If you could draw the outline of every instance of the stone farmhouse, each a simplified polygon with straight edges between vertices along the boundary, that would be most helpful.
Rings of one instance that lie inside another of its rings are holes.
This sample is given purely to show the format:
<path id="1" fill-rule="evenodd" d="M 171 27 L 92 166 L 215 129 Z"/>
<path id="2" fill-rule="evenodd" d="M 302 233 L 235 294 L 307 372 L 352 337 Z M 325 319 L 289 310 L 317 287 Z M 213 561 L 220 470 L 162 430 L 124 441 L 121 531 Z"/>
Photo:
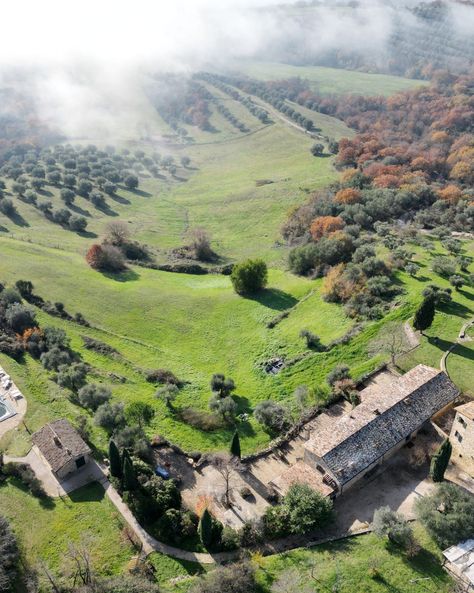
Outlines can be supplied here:
<path id="1" fill-rule="evenodd" d="M 450 438 L 454 451 L 454 456 L 457 456 L 459 464 L 463 466 L 474 476 L 474 401 L 455 407 L 455 415 L 450 434 Z"/>
<path id="2" fill-rule="evenodd" d="M 44 460 L 58 480 L 64 479 L 65 477 L 83 467 L 88 463 L 91 452 L 89 447 L 67 420 L 62 419 L 49 423 L 32 435 L 33 447 L 38 455 Z"/>
<path id="3" fill-rule="evenodd" d="M 459 391 L 444 372 L 424 365 L 419 365 L 401 376 L 386 372 L 360 393 L 362 403 L 333 418 L 325 428 L 312 432 L 304 445 L 304 456 L 297 463 L 291 466 L 272 482 L 279 492 L 285 492 L 292 482 L 306 483 L 326 496 L 334 498 L 342 494 L 361 479 L 373 475 L 382 463 L 398 450 L 415 438 L 419 430 L 435 416 L 448 410 L 459 395 Z M 472 432 L 474 436 L 474 417 L 471 413 Z"/>

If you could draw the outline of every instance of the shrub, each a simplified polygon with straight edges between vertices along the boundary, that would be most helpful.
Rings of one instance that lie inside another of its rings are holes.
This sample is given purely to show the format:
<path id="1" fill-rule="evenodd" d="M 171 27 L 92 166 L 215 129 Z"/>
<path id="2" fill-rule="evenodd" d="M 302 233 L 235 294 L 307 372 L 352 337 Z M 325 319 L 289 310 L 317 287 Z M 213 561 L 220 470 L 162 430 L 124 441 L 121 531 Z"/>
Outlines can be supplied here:
<path id="1" fill-rule="evenodd" d="M 260 259 L 253 260 L 249 259 L 234 266 L 231 275 L 231 281 L 235 290 L 238 294 L 253 293 L 262 289 L 267 285 L 268 274 L 267 267 L 264 261 Z"/>
<path id="2" fill-rule="evenodd" d="M 227 378 L 222 374 L 217 373 L 212 376 L 210 385 L 212 393 L 217 393 L 221 398 L 225 397 L 231 394 L 231 392 L 235 390 L 235 383 L 231 378 Z"/>
<path id="3" fill-rule="evenodd" d="M 318 253 L 319 253 L 315 244 L 309 244 L 308 245 L 296 247 L 289 253 L 289 266 L 291 271 L 296 274 L 303 275 L 307 274 L 314 269 L 317 263 Z"/>
<path id="4" fill-rule="evenodd" d="M 92 268 L 102 271 L 115 273 L 126 269 L 125 260 L 121 250 L 114 246 L 106 244 L 103 245 L 93 244 L 86 254 L 86 260 Z"/>
<path id="5" fill-rule="evenodd" d="M 230 396 L 221 397 L 219 394 L 215 393 L 211 398 L 209 402 L 209 408 L 214 412 L 218 414 L 227 422 L 232 422 L 235 418 L 237 411 L 237 405 L 233 398 Z"/>
<path id="6" fill-rule="evenodd" d="M 246 562 L 245 563 L 233 564 L 225 566 L 220 566 L 201 577 L 199 577 L 190 589 L 190 593 L 250 593 L 257 590 L 256 586 L 254 570 L 250 563 Z"/>
<path id="7" fill-rule="evenodd" d="M 6 518 L 0 515 L 0 548 L 1 552 L 0 557 L 0 589 L 6 593 L 15 590 L 15 583 L 17 575 L 17 567 L 20 557 L 19 548 L 14 534 Z"/>
<path id="8" fill-rule="evenodd" d="M 12 200 L 5 198 L 1 199 L 0 200 L 0 212 L 7 216 L 14 216 L 17 212 L 16 208 L 13 203 Z"/>
<path id="9" fill-rule="evenodd" d="M 349 366 L 345 365 L 337 365 L 326 377 L 327 382 L 332 388 L 336 382 L 349 379 L 351 378 Z"/>
<path id="10" fill-rule="evenodd" d="M 452 483 L 440 483 L 434 492 L 415 500 L 415 510 L 419 519 L 439 545 L 443 549 L 472 537 L 474 530 L 474 496 L 463 489 Z"/>
<path id="11" fill-rule="evenodd" d="M 62 365 L 59 369 L 57 377 L 57 383 L 62 387 L 70 389 L 72 391 L 76 392 L 85 384 L 88 367 L 83 363 L 74 363 L 69 366 Z"/>
<path id="12" fill-rule="evenodd" d="M 326 526 L 332 517 L 332 501 L 314 490 L 305 484 L 294 483 L 290 487 L 287 494 L 279 505 L 267 507 L 263 519 L 264 529 L 268 537 L 274 538 L 292 534 L 303 534 L 322 527 Z"/>
<path id="13" fill-rule="evenodd" d="M 125 423 L 124 408 L 124 404 L 120 402 L 114 403 L 105 403 L 99 406 L 95 412 L 94 419 L 95 424 L 105 429 L 110 434 L 118 428 L 122 427 Z"/>
<path id="14" fill-rule="evenodd" d="M 270 400 L 259 402 L 255 408 L 253 413 L 256 420 L 270 432 L 279 433 L 284 432 L 289 429 L 290 424 L 287 411 L 282 405 Z"/>
<path id="15" fill-rule="evenodd" d="M 317 241 L 323 237 L 328 235 L 339 230 L 343 229 L 345 223 L 342 218 L 338 217 L 330 216 L 322 216 L 313 220 L 310 228 L 310 232 L 312 237 L 314 241 Z"/>
<path id="16" fill-rule="evenodd" d="M 69 352 L 65 350 L 63 350 L 59 347 L 53 346 L 48 351 L 41 354 L 40 357 L 41 362 L 45 369 L 58 371 L 61 366 L 67 365 L 71 362 L 71 358 Z"/>
<path id="17" fill-rule="evenodd" d="M 40 480 L 36 476 L 31 467 L 25 463 L 8 463 L 3 466 L 2 470 L 5 475 L 14 477 L 22 482 L 35 497 L 44 497 L 45 493 Z"/>
<path id="18" fill-rule="evenodd" d="M 156 370 L 151 370 L 146 373 L 146 381 L 152 383 L 164 383 L 173 384 L 179 386 L 181 382 L 174 374 L 172 371 L 165 369 L 154 369 Z"/>
<path id="19" fill-rule="evenodd" d="M 295 483 L 291 485 L 283 501 L 283 505 L 288 509 L 289 529 L 291 533 L 299 534 L 303 534 L 318 528 L 324 527 L 332 519 L 332 501 L 307 485 Z"/>
<path id="20" fill-rule="evenodd" d="M 111 392 L 109 388 L 98 384 L 88 384 L 90 385 L 85 385 L 78 391 L 78 399 L 81 405 L 94 411 L 96 411 L 98 407 L 110 400 L 111 396 Z"/>
<path id="21" fill-rule="evenodd" d="M 422 296 L 426 299 L 432 299 L 436 307 L 437 306 L 450 303 L 452 301 L 451 290 L 450 288 L 443 289 L 436 285 L 430 285 L 422 291 Z"/>
<path id="22" fill-rule="evenodd" d="M 179 391 L 178 387 L 174 384 L 166 384 L 166 385 L 157 390 L 155 396 L 158 400 L 159 399 L 164 402 L 169 409 L 173 409 L 173 403 L 178 395 Z"/>
<path id="23" fill-rule="evenodd" d="M 136 175 L 130 174 L 125 177 L 124 181 L 124 185 L 130 190 L 134 190 L 138 188 L 139 182 L 138 178 Z"/>
<path id="24" fill-rule="evenodd" d="M 325 350 L 324 346 L 321 343 L 320 337 L 309 330 L 303 328 L 300 332 L 300 337 L 306 340 L 306 344 L 308 348 L 311 348 L 316 350 L 321 351 Z"/>
<path id="25" fill-rule="evenodd" d="M 36 316 L 34 311 L 31 307 L 23 305 L 19 303 L 9 304 L 4 315 L 10 328 L 17 333 L 21 334 L 28 329 L 36 326 Z"/>
<path id="26" fill-rule="evenodd" d="M 464 283 L 464 278 L 461 276 L 456 274 L 452 276 L 449 279 L 450 284 L 457 290 L 458 290 L 462 287 Z"/>
<path id="27" fill-rule="evenodd" d="M 441 276 L 445 277 L 449 277 L 454 275 L 456 271 L 456 261 L 443 256 L 439 256 L 432 259 L 432 270 Z"/>
<path id="28" fill-rule="evenodd" d="M 196 228 L 191 232 L 192 240 L 191 246 L 197 259 L 203 261 L 212 261 L 216 258 L 216 254 L 214 252 L 211 247 L 211 239 L 209 235 L 205 229 L 200 228 Z"/>
<path id="29" fill-rule="evenodd" d="M 69 225 L 70 229 L 76 232 L 82 232 L 86 230 L 88 224 L 86 218 L 82 216 L 76 215 L 72 215 L 69 220 Z"/>
<path id="30" fill-rule="evenodd" d="M 380 537 L 387 536 L 391 542 L 405 549 L 409 549 L 415 547 L 415 542 L 412 528 L 406 520 L 397 513 L 391 510 L 389 506 L 379 508 L 375 511 L 372 526 L 374 533 Z"/>

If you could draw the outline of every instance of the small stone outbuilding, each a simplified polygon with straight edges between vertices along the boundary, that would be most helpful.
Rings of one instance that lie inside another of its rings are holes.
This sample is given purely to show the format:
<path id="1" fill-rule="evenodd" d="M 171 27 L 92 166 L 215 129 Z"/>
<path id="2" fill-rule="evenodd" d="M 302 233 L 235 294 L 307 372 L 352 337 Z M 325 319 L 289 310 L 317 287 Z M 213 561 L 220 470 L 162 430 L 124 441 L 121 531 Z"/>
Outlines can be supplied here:
<path id="1" fill-rule="evenodd" d="M 32 440 L 34 447 L 39 455 L 49 466 L 57 479 L 61 480 L 70 474 L 84 467 L 88 463 L 91 452 L 90 448 L 68 421 L 64 419 L 62 419 L 49 423 L 32 435 Z"/>

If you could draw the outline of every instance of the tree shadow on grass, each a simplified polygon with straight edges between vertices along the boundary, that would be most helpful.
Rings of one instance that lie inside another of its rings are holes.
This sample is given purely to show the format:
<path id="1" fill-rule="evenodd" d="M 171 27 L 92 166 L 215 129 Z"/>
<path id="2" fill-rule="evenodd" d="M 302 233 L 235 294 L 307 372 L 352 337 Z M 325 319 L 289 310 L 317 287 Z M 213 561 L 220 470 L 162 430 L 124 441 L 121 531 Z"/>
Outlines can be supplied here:
<path id="1" fill-rule="evenodd" d="M 459 289 L 458 292 L 465 298 L 469 300 L 474 300 L 474 294 L 463 289 Z"/>
<path id="2" fill-rule="evenodd" d="M 97 502 L 103 500 L 105 497 L 105 491 L 101 485 L 97 482 L 92 482 L 80 488 L 69 493 L 68 496 L 72 502 Z"/>
<path id="3" fill-rule="evenodd" d="M 107 216 L 111 216 L 115 217 L 119 215 L 118 214 L 117 212 L 111 209 L 109 205 L 105 203 L 104 205 L 96 206 L 96 209 Z"/>
<path id="4" fill-rule="evenodd" d="M 115 201 L 123 205 L 127 205 L 130 204 L 130 200 L 116 194 L 109 195 L 109 197 Z"/>
<path id="5" fill-rule="evenodd" d="M 430 345 L 434 346 L 440 350 L 440 351 L 444 352 L 451 348 L 454 344 L 454 343 L 455 342 L 442 339 L 436 336 L 427 336 L 427 339 Z"/>
<path id="6" fill-rule="evenodd" d="M 249 294 L 243 295 L 246 299 L 257 301 L 262 305 L 271 309 L 282 311 L 290 308 L 297 304 L 298 300 L 291 295 L 279 289 L 273 288 L 268 288 L 254 294 Z"/>
<path id="7" fill-rule="evenodd" d="M 19 479 L 15 477 L 11 477 L 4 480 L 0 482 L 0 492 L 3 485 L 10 484 L 23 492 L 28 495 L 38 499 L 41 507 L 48 510 L 51 510 L 55 508 L 56 504 L 53 498 L 52 498 L 45 493 L 40 496 L 32 494 L 29 488 Z"/>
<path id="8" fill-rule="evenodd" d="M 129 269 L 118 273 L 102 272 L 102 275 L 112 280 L 119 282 L 124 282 L 135 281 L 140 278 L 139 274 L 133 270 Z"/>
<path id="9" fill-rule="evenodd" d="M 469 318 L 472 314 L 472 309 L 464 305 L 453 300 L 449 303 L 445 305 L 440 306 L 439 310 L 446 314 L 455 316 L 463 318 Z"/>
<path id="10" fill-rule="evenodd" d="M 444 583 L 450 580 L 450 576 L 443 568 L 438 558 L 431 552 L 422 547 L 418 554 L 413 557 L 409 557 L 404 553 L 400 553 L 398 548 L 398 556 L 402 559 L 403 563 L 410 567 L 410 569 L 421 575 L 417 578 L 430 578 L 432 583 Z"/>
<path id="11" fill-rule="evenodd" d="M 69 203 L 71 204 L 68 204 L 69 209 L 76 213 L 81 215 L 85 217 L 90 217 L 92 216 L 89 210 L 86 210 L 73 203 Z"/>
<path id="12" fill-rule="evenodd" d="M 17 212 L 13 213 L 8 215 L 8 216 L 13 223 L 18 226 L 23 227 L 29 227 L 30 225 L 22 216 L 22 215 Z"/>
<path id="13" fill-rule="evenodd" d="M 128 190 L 131 191 L 133 193 L 142 197 L 152 197 L 152 194 L 149 192 L 139 189 L 135 189 L 133 190 Z"/>
<path id="14" fill-rule="evenodd" d="M 77 232 L 78 235 L 85 238 L 96 238 L 98 235 L 95 233 L 91 231 L 81 231 Z"/>

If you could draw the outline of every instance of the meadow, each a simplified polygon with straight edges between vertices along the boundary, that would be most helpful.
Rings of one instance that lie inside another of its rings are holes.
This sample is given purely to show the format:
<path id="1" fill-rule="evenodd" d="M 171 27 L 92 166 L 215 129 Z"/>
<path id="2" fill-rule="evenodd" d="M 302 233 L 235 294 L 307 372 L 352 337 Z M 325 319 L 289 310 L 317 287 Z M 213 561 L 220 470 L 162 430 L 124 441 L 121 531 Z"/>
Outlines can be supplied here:
<path id="1" fill-rule="evenodd" d="M 381 95 L 387 96 L 422 85 L 428 84 L 424 81 L 389 75 L 362 72 L 318 66 L 305 66 L 291 65 L 277 62 L 257 61 L 252 60 L 246 61 L 240 60 L 233 65 L 233 69 L 253 78 L 264 80 L 280 80 L 295 77 L 299 77 L 308 81 L 311 89 L 322 94 L 346 94 Z"/>

